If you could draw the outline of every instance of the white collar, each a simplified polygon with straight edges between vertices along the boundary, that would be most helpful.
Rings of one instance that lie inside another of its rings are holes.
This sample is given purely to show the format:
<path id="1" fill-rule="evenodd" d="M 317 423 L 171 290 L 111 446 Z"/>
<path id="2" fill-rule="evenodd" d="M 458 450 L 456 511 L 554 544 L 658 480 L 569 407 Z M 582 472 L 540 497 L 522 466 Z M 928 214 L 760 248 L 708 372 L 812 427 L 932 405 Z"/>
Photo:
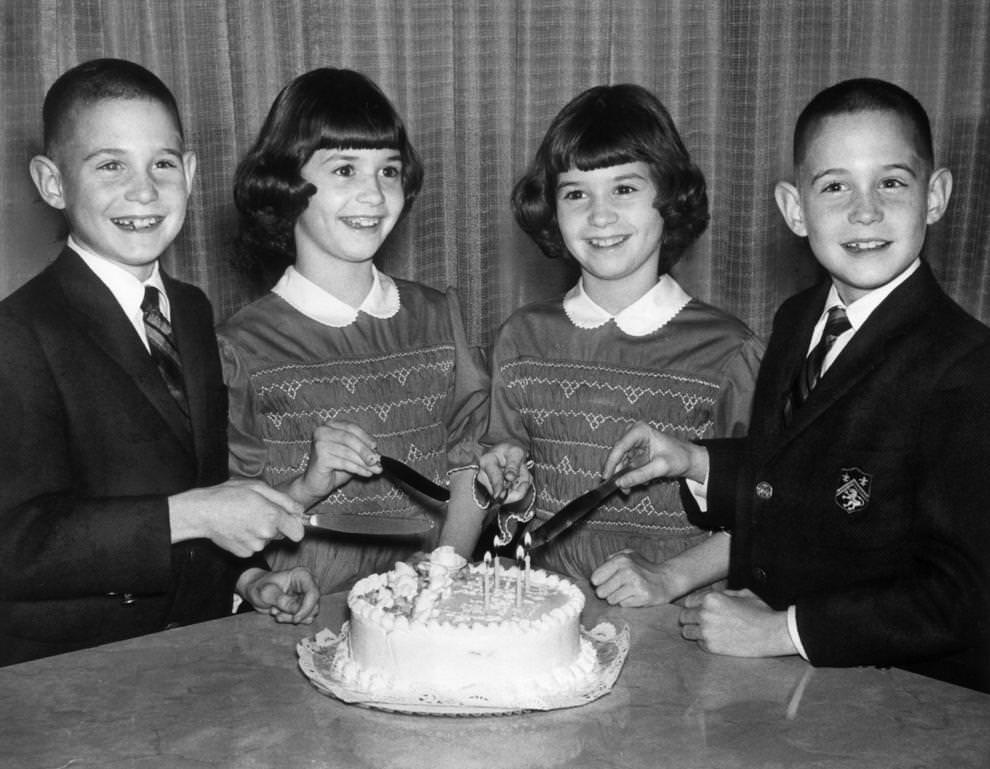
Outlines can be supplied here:
<path id="1" fill-rule="evenodd" d="M 904 282 L 919 268 L 921 262 L 918 258 L 898 276 L 882 286 L 867 293 L 844 308 L 852 328 L 857 331 L 876 308 L 900 285 Z M 822 316 L 826 315 L 829 309 L 843 304 L 833 283 L 828 293 Z"/>
<path id="2" fill-rule="evenodd" d="M 631 336 L 644 336 L 656 331 L 668 323 L 690 302 L 691 298 L 673 278 L 664 273 L 655 285 L 641 297 L 614 316 L 594 302 L 584 290 L 582 280 L 569 290 L 563 299 L 563 307 L 568 317 L 575 326 L 585 329 L 598 328 L 613 319 L 620 330 Z"/>
<path id="3" fill-rule="evenodd" d="M 154 262 L 151 276 L 144 282 L 139 281 L 132 273 L 109 259 L 100 256 L 91 250 L 84 247 L 69 234 L 66 245 L 76 252 L 84 262 L 108 288 L 129 319 L 141 318 L 140 306 L 143 300 L 145 286 L 151 285 L 160 291 L 160 310 L 166 319 L 171 319 L 170 304 L 160 272 L 158 260 Z"/>
<path id="4" fill-rule="evenodd" d="M 361 312 L 383 320 L 393 316 L 400 310 L 400 298 L 397 286 L 391 277 L 379 271 L 372 265 L 373 284 L 360 306 L 355 308 L 338 299 L 305 277 L 292 266 L 288 267 L 272 291 L 301 313 L 321 324 L 341 329 L 353 323 Z"/>

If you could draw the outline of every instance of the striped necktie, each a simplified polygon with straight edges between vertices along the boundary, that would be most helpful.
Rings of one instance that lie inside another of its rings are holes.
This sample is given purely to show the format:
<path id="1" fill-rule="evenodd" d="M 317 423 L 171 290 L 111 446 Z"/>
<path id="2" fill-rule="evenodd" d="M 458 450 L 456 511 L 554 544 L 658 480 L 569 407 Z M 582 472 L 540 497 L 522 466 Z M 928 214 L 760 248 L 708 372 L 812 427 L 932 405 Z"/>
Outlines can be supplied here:
<path id="1" fill-rule="evenodd" d="M 803 404 L 812 390 L 820 380 L 822 367 L 826 355 L 838 337 L 851 327 L 844 308 L 838 305 L 829 309 L 821 340 L 807 357 L 795 386 L 794 406 L 797 407 Z"/>
<path id="2" fill-rule="evenodd" d="M 145 328 L 151 354 L 170 393 L 182 412 L 188 427 L 189 421 L 189 411 L 185 389 L 180 355 L 173 338 L 171 325 L 161 312 L 159 292 L 155 287 L 147 286 L 141 306 Z"/>

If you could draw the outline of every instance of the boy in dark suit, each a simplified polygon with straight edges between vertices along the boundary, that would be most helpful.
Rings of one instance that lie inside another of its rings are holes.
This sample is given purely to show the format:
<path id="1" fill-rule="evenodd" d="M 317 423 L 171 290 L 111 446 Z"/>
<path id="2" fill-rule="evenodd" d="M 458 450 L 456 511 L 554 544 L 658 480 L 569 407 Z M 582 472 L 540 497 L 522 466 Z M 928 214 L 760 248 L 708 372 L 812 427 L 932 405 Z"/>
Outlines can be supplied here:
<path id="1" fill-rule="evenodd" d="M 799 116 L 794 137 L 795 182 L 778 184 L 775 199 L 790 229 L 805 238 L 830 279 L 788 300 L 778 311 L 758 380 L 749 435 L 744 439 L 687 444 L 638 424 L 615 445 L 606 462 L 606 474 L 633 460 L 645 463 L 622 481 L 629 487 L 662 475 L 693 480 L 696 522 L 730 531 L 729 590 L 687 597 L 681 616 L 682 634 L 712 652 L 742 656 L 800 654 L 816 666 L 895 665 L 982 690 L 990 691 L 990 514 L 990 330 L 964 312 L 941 291 L 920 255 L 927 227 L 942 218 L 953 184 L 948 169 L 934 167 L 929 119 L 918 101 L 898 87 L 872 78 L 841 82 L 817 95 Z M 704 577 L 712 580 L 726 573 L 724 561 Z"/>
<path id="2" fill-rule="evenodd" d="M 195 154 L 185 149 L 181 122 L 172 93 L 156 76 L 132 62 L 100 58 L 63 73 L 48 92 L 44 107 L 45 154 L 32 158 L 29 170 L 43 200 L 65 213 L 70 232 L 67 246 L 55 262 L 0 304 L 0 399 L 5 411 L 0 430 L 0 664 L 8 664 L 230 614 L 234 592 L 279 621 L 312 621 L 319 594 L 308 571 L 270 573 L 257 552 L 275 537 L 302 537 L 301 509 L 290 498 L 258 482 L 227 482 L 226 395 L 222 382 L 210 304 L 200 290 L 166 276 L 157 261 L 181 228 L 196 164 Z"/>

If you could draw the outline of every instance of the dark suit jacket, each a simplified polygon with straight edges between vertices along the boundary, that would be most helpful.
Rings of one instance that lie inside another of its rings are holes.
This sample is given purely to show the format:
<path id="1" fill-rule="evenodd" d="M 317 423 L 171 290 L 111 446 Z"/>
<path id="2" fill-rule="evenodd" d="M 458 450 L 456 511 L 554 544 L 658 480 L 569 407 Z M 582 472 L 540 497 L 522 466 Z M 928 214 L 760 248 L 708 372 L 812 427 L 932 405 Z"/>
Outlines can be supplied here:
<path id="1" fill-rule="evenodd" d="M 229 613 L 235 580 L 247 564 L 201 539 L 171 546 L 166 496 L 192 488 L 215 484 L 227 479 L 226 404 L 209 301 L 198 289 L 163 276 L 172 311 L 174 335 L 182 357 L 191 414 L 192 436 L 183 428 L 180 415 L 150 357 L 111 293 L 74 252 L 66 248 L 56 261 L 0 304 L 0 500 L 0 665 L 106 642 Z"/>
<path id="2" fill-rule="evenodd" d="M 798 631 L 812 664 L 824 666 L 912 665 L 929 674 L 987 690 L 990 681 L 990 330 L 960 309 L 938 287 L 926 263 L 887 298 L 859 330 L 787 426 L 783 418 L 785 400 L 805 356 L 814 324 L 823 310 L 828 283 L 791 298 L 779 309 L 757 384 L 749 436 L 743 440 L 710 442 L 709 513 L 695 515 L 698 523 L 731 529 L 730 587 L 749 587 L 776 610 L 795 604 Z"/>

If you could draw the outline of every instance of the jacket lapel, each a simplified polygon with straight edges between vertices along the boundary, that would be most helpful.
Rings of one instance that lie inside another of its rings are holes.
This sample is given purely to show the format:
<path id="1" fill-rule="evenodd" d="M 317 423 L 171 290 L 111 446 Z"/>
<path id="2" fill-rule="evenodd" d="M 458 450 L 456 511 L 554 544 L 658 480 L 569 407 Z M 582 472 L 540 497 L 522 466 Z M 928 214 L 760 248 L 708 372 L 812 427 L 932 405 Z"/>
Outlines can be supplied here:
<path id="1" fill-rule="evenodd" d="M 922 320 L 932 299 L 935 282 L 928 267 L 923 263 L 916 272 L 879 305 L 839 355 L 801 407 L 795 411 L 790 424 L 785 426 L 781 418 L 779 448 L 783 448 L 787 443 L 820 419 L 827 418 L 830 408 L 844 395 L 883 364 L 887 357 L 890 341 L 908 332 L 911 327 Z M 800 354 L 789 360 L 786 368 L 788 379 L 780 386 L 789 388 L 803 362 L 804 354 L 810 341 L 812 330 L 824 307 L 824 293 L 818 303 L 808 308 L 795 334 L 793 346 Z"/>
<path id="2" fill-rule="evenodd" d="M 790 317 L 777 319 L 768 351 L 760 371 L 760 386 L 756 395 L 763 415 L 760 421 L 765 435 L 778 436 L 788 432 L 788 427 L 785 423 L 785 413 L 796 378 L 803 365 L 809 341 L 821 311 L 829 287 L 827 283 L 808 292 L 800 311 Z M 761 391 L 768 393 L 769 397 L 762 396 Z"/>
<path id="3" fill-rule="evenodd" d="M 60 284 L 65 295 L 67 308 L 85 317 L 85 322 L 80 325 L 93 344 L 115 362 L 164 419 L 171 430 L 190 454 L 194 455 L 192 439 L 177 406 L 168 391 L 154 362 L 111 292 L 73 251 L 66 249 L 53 266 L 59 276 Z"/>

